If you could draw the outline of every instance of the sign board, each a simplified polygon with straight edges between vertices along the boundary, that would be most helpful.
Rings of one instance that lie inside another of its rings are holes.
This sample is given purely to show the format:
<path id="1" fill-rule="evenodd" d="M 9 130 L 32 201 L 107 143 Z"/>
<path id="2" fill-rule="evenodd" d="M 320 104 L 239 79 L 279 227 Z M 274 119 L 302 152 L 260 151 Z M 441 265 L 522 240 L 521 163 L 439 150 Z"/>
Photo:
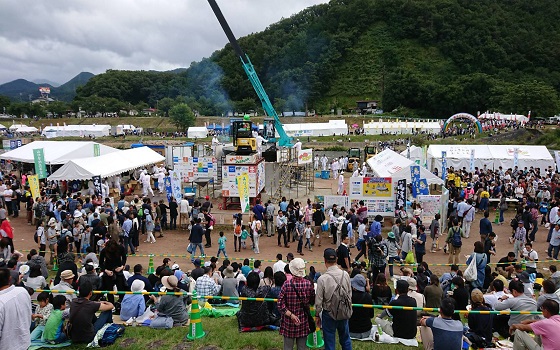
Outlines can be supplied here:
<path id="1" fill-rule="evenodd" d="M 40 196 L 40 192 L 39 179 L 38 175 L 34 174 L 36 175 L 29 175 L 27 178 L 29 184 L 30 190 L 32 194 L 34 200 L 38 197 Z"/>
<path id="2" fill-rule="evenodd" d="M 179 172 L 175 171 L 169 171 L 169 175 L 170 181 L 171 191 L 168 190 L 168 193 L 172 193 L 172 195 L 177 199 L 181 199 L 182 197 L 181 184 L 181 175 Z"/>
<path id="3" fill-rule="evenodd" d="M 39 177 L 39 179 L 47 178 L 47 172 L 43 148 L 38 148 L 40 149 L 33 149 L 34 162 L 35 168 L 35 172 Z"/>
<path id="4" fill-rule="evenodd" d="M 22 140 L 18 139 L 19 140 L 10 140 L 10 149 L 13 149 L 11 150 L 18 148 L 22 146 Z"/>
<path id="5" fill-rule="evenodd" d="M 347 196 L 324 196 L 324 208 L 327 209 L 331 209 L 334 204 L 335 204 L 340 208 L 342 207 L 349 208 L 349 197 Z"/>
<path id="6" fill-rule="evenodd" d="M 222 195 L 225 197 L 239 197 L 240 195 L 237 183 L 238 176 L 245 174 L 248 176 L 249 193 L 249 197 L 255 197 L 265 188 L 265 167 L 264 160 L 255 165 L 222 165 Z"/>
<path id="7" fill-rule="evenodd" d="M 10 140 L 3 140 L 2 143 L 3 148 L 2 146 L 2 148 L 6 150 L 10 150 L 11 148 Z"/>
<path id="8" fill-rule="evenodd" d="M 447 153 L 446 151 L 442 151 L 442 169 L 441 173 L 442 179 L 444 182 L 444 184 L 447 184 L 447 179 L 446 181 L 447 173 L 447 161 L 446 156 L 447 158 Z"/>
<path id="9" fill-rule="evenodd" d="M 249 155 L 239 155 L 229 154 L 225 156 L 225 164 L 255 164 L 258 162 L 259 158 L 257 154 Z"/>
<path id="10" fill-rule="evenodd" d="M 199 178 L 208 178 L 217 182 L 217 161 L 215 157 L 183 157 L 181 158 L 173 159 L 174 163 L 174 171 L 178 172 L 178 174 L 183 182 L 192 182 Z"/>
<path id="11" fill-rule="evenodd" d="M 297 159 L 297 164 L 300 165 L 311 163 L 312 163 L 313 159 L 313 153 L 312 149 L 303 149 L 298 152 Z"/>
<path id="12" fill-rule="evenodd" d="M 94 146 L 94 157 L 96 157 L 100 156 L 100 146 L 101 145 L 97 144 L 92 145 Z"/>
<path id="13" fill-rule="evenodd" d="M 416 198 L 422 207 L 422 215 L 421 219 L 425 226 L 429 225 L 436 214 L 440 213 L 441 205 L 441 195 L 420 195 Z"/>
<path id="14" fill-rule="evenodd" d="M 352 177 L 350 180 L 350 190 L 349 192 L 351 197 L 357 196 L 370 197 L 377 197 L 392 198 L 393 196 L 392 179 L 389 177 L 385 178 L 375 177 Z"/>
<path id="15" fill-rule="evenodd" d="M 368 216 L 374 216 L 378 215 L 385 216 L 394 216 L 396 202 L 394 198 L 374 198 L 368 197 L 356 198 L 352 197 L 351 200 L 351 205 L 358 204 L 360 200 L 363 200 L 366 207 Z"/>

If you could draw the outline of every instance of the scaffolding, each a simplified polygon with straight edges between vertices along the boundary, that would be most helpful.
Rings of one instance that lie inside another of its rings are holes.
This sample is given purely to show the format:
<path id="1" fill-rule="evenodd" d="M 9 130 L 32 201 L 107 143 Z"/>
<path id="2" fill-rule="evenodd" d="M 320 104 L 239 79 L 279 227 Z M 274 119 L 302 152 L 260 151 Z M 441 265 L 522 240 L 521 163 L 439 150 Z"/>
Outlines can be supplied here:
<path id="1" fill-rule="evenodd" d="M 313 168 L 313 163 L 302 164 L 298 164 L 298 160 L 294 148 L 283 148 L 278 151 L 277 160 L 274 173 L 277 174 L 278 181 L 273 181 L 269 192 L 271 201 L 279 202 L 283 196 L 290 198 L 298 198 L 309 195 L 314 189 L 315 183 L 315 172 Z"/>

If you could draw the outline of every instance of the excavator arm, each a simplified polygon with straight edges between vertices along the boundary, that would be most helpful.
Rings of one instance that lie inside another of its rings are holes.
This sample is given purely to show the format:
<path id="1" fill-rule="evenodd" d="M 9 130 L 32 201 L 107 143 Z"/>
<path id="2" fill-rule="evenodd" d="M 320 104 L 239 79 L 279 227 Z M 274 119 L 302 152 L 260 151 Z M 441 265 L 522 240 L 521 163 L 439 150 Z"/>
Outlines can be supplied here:
<path id="1" fill-rule="evenodd" d="M 267 94 L 248 56 L 243 51 L 239 45 L 233 33 L 215 0 L 207 0 L 211 7 L 234 50 L 240 59 L 243 67 L 252 85 L 260 100 L 265 113 L 269 116 L 274 118 L 274 125 L 279 137 L 278 142 L 278 146 L 283 147 L 288 147 L 292 146 L 291 140 L 286 133 L 280 120 L 278 115 L 273 107 Z"/>

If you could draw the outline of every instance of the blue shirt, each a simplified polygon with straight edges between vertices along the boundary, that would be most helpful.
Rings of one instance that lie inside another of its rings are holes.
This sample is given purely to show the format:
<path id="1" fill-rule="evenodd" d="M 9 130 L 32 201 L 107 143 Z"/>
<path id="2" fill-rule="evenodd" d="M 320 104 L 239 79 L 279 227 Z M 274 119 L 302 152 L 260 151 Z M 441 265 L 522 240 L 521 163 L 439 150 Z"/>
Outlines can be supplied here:
<path id="1" fill-rule="evenodd" d="M 220 237 L 218 240 L 219 249 L 225 249 L 226 247 L 226 242 L 227 238 L 224 236 L 225 237 Z"/>
<path id="2" fill-rule="evenodd" d="M 251 271 L 251 268 L 249 266 L 245 265 L 244 264 L 241 268 L 241 271 L 246 278 Z"/>
<path id="3" fill-rule="evenodd" d="M 129 237 L 129 234 L 132 227 L 132 220 L 128 219 L 124 221 L 122 225 L 122 229 L 125 237 Z"/>
<path id="4" fill-rule="evenodd" d="M 377 221 L 375 221 L 371 224 L 370 229 L 370 231 L 368 235 L 368 236 L 373 237 L 374 237 L 381 234 L 381 223 Z"/>
<path id="5" fill-rule="evenodd" d="M 288 203 L 286 202 L 280 202 L 279 205 L 281 211 L 285 212 L 287 211 Z"/>
<path id="6" fill-rule="evenodd" d="M 121 304 L 121 308 L 120 315 L 121 320 L 126 321 L 133 317 L 138 317 L 142 315 L 145 311 L 145 300 L 143 294 L 129 294 L 125 295 Z"/>
<path id="7" fill-rule="evenodd" d="M 434 350 L 458 350 L 462 349 L 463 324 L 458 320 L 446 319 L 439 317 L 431 317 L 426 320 L 426 325 L 431 328 L 433 334 L 434 346 Z"/>
<path id="8" fill-rule="evenodd" d="M 418 240 L 420 240 L 425 243 L 421 244 L 419 243 L 415 243 L 415 249 L 416 253 L 423 254 L 427 253 L 426 252 L 425 244 L 426 242 L 426 234 L 424 233 L 418 235 Z"/>

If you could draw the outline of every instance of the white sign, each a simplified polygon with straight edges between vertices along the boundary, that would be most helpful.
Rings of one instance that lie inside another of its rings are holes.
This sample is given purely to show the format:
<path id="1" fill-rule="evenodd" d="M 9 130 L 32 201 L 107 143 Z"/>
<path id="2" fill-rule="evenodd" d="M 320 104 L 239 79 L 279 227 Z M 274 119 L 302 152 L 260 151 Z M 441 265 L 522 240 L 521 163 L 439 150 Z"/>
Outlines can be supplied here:
<path id="1" fill-rule="evenodd" d="M 324 196 L 324 205 L 325 209 L 330 209 L 335 203 L 338 207 L 339 208 L 344 207 L 348 209 L 349 207 L 349 197 L 347 196 Z"/>
<path id="2" fill-rule="evenodd" d="M 300 165 L 311 163 L 312 163 L 313 159 L 313 154 L 312 149 L 303 149 L 298 152 L 297 164 Z"/>
<path id="3" fill-rule="evenodd" d="M 377 215 L 386 216 L 394 216 L 395 212 L 395 204 L 396 202 L 394 198 L 383 198 L 361 197 L 363 198 L 356 197 L 351 198 L 351 204 L 358 204 L 362 199 L 367 209 L 367 216 L 372 217 Z"/>
<path id="4" fill-rule="evenodd" d="M 208 178 L 217 181 L 217 161 L 215 157 L 179 157 L 174 159 L 174 170 L 180 173 L 180 176 L 183 182 L 192 182 L 199 178 Z"/>
<path id="5" fill-rule="evenodd" d="M 237 177 L 248 173 L 249 197 L 255 197 L 265 188 L 265 171 L 264 162 L 261 162 L 256 165 L 222 165 L 222 195 L 225 197 L 239 197 L 239 192 L 237 184 Z"/>
<path id="6" fill-rule="evenodd" d="M 422 209 L 422 215 L 421 219 L 425 226 L 428 226 L 434 218 L 436 214 L 440 213 L 441 207 L 441 196 L 437 195 L 420 195 L 416 197 L 419 204 L 420 202 Z"/>
<path id="7" fill-rule="evenodd" d="M 251 155 L 241 155 L 227 154 L 225 158 L 225 164 L 256 164 L 259 158 L 257 154 Z"/>

